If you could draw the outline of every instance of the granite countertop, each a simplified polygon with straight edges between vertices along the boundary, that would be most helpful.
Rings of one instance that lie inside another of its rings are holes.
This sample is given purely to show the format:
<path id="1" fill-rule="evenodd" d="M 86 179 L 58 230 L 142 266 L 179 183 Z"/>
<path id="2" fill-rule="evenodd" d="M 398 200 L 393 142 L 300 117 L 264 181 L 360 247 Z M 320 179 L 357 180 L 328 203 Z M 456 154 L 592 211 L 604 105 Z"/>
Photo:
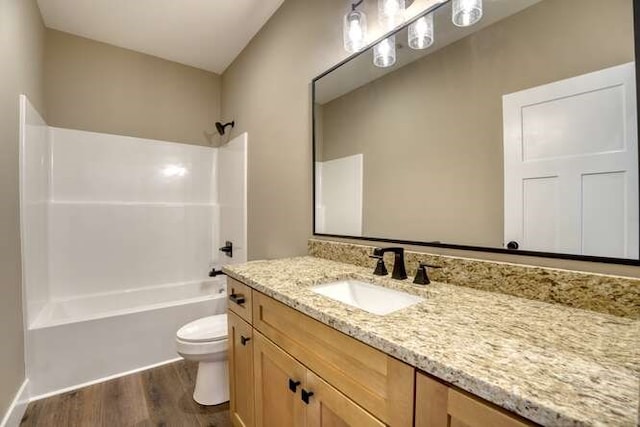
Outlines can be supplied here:
<path id="1" fill-rule="evenodd" d="M 373 276 L 370 269 L 307 256 L 269 261 L 258 261 L 223 267 L 228 275 L 271 297 L 315 319 L 443 380 L 542 425 L 566 425 L 637 426 L 640 392 L 640 321 L 441 283 L 426 286 L 413 285 L 410 280 L 401 281 Z M 308 289 L 313 285 L 347 278 L 356 278 L 424 297 L 423 302 L 385 316 L 378 316 L 319 295 Z"/>

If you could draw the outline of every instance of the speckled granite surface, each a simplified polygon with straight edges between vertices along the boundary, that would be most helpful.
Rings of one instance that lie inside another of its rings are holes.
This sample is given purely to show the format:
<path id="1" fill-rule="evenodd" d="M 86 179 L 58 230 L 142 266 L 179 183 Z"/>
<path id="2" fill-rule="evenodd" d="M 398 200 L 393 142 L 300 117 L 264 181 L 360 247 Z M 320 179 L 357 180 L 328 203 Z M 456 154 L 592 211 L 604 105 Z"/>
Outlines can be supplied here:
<path id="1" fill-rule="evenodd" d="M 223 268 L 228 275 L 316 319 L 412 365 L 498 405 L 543 425 L 563 425 L 635 426 L 638 420 L 640 384 L 640 321 L 613 316 L 463 287 L 437 283 L 424 287 L 371 275 L 370 269 L 313 257 L 301 257 L 270 261 L 256 261 Z M 329 282 L 341 278 L 356 278 L 422 296 L 423 302 L 386 316 L 377 316 L 316 294 L 309 289 L 312 285 Z"/>
<path id="2" fill-rule="evenodd" d="M 410 277 L 414 275 L 417 266 L 420 261 L 442 266 L 444 268 L 431 271 L 430 276 L 433 280 L 535 300 L 636 319 L 640 319 L 640 280 L 636 279 L 547 268 L 527 266 L 407 251 L 405 254 L 407 271 Z M 376 262 L 368 257 L 372 252 L 373 246 L 351 244 L 314 239 L 309 239 L 309 254 L 318 257 L 373 269 Z M 386 264 L 390 271 L 394 260 L 390 254 Z"/>

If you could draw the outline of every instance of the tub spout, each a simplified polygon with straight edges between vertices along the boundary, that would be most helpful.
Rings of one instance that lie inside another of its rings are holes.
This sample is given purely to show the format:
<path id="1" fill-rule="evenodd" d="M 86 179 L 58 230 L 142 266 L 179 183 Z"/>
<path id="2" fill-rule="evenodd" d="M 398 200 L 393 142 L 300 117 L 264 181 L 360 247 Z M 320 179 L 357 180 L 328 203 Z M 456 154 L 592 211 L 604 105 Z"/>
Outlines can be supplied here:
<path id="1" fill-rule="evenodd" d="M 219 275 L 225 275 L 227 274 L 223 272 L 222 269 L 218 270 L 217 271 L 214 267 L 209 273 L 209 277 L 215 277 Z"/>

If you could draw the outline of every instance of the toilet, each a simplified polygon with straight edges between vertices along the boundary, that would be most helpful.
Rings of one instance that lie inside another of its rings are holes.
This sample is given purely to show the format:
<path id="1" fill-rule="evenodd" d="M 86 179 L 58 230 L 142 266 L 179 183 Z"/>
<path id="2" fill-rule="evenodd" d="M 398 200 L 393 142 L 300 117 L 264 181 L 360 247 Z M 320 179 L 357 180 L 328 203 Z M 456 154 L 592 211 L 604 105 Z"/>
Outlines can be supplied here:
<path id="1" fill-rule="evenodd" d="M 223 314 L 201 318 L 189 323 L 180 328 L 176 334 L 176 345 L 178 354 L 187 360 L 199 362 L 195 388 L 193 397 L 196 402 L 202 405 L 218 405 L 229 400 L 228 360 L 227 351 L 228 347 L 227 330 L 227 314 Z"/>

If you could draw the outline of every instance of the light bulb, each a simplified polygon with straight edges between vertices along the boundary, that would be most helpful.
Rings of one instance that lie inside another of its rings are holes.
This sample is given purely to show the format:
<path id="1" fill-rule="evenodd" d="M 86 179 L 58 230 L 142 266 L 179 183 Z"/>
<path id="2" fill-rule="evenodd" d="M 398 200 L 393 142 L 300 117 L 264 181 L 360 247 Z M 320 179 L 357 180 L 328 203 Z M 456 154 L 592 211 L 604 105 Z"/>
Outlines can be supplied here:
<path id="1" fill-rule="evenodd" d="M 452 13 L 452 20 L 455 25 L 459 27 L 465 27 L 473 25 L 481 19 L 483 15 L 483 4 L 482 0 L 453 0 Z"/>
<path id="2" fill-rule="evenodd" d="M 410 25 L 408 31 L 408 44 L 413 49 L 425 49 L 431 46 L 434 41 L 434 19 L 432 13 L 420 18 Z"/>
<path id="3" fill-rule="evenodd" d="M 362 11 L 352 10 L 345 15 L 343 25 L 343 35 L 344 49 L 350 53 L 354 53 L 362 49 L 366 43 L 367 23 L 366 16 Z"/>
<path id="4" fill-rule="evenodd" d="M 380 24 L 386 29 L 392 29 L 404 22 L 405 0 L 378 0 L 378 15 Z"/>
<path id="5" fill-rule="evenodd" d="M 374 46 L 373 52 L 374 58 L 374 65 L 378 67 L 383 68 L 389 67 L 395 64 L 396 60 L 396 51 L 395 36 L 391 36 L 383 40 Z"/>

